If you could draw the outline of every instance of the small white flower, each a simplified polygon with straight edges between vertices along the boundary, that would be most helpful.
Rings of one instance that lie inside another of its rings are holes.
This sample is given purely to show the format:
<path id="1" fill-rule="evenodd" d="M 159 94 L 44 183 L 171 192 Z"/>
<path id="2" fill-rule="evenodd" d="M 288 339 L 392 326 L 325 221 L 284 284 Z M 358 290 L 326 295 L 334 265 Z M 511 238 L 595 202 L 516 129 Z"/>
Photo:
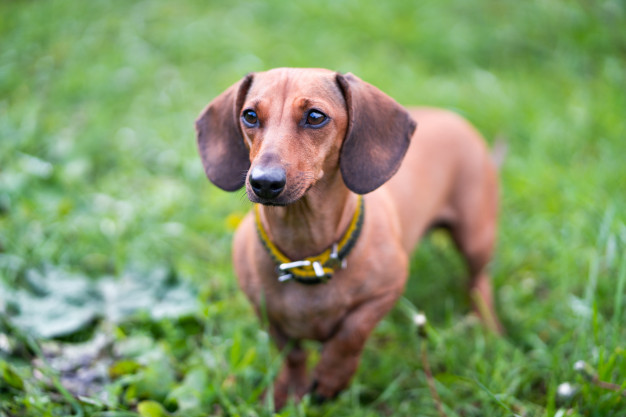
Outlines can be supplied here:
<path id="1" fill-rule="evenodd" d="M 585 371 L 586 365 L 586 363 L 582 360 L 578 360 L 574 365 L 574 370 L 578 372 L 582 372 Z"/>
<path id="2" fill-rule="evenodd" d="M 426 326 L 427 320 L 426 316 L 422 313 L 416 313 L 415 315 L 414 313 L 413 320 L 414 324 L 419 328 Z"/>
<path id="3" fill-rule="evenodd" d="M 564 382 L 559 385 L 557 389 L 557 393 L 558 397 L 564 400 L 568 400 L 570 399 L 576 394 L 577 390 L 576 386 L 571 384 L 568 382 Z"/>

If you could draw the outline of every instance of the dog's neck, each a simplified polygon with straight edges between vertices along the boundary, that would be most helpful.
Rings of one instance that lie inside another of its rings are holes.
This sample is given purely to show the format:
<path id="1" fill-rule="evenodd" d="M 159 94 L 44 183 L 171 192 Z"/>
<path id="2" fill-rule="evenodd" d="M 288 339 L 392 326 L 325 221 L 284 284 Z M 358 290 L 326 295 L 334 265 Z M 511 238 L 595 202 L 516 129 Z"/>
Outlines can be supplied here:
<path id="1" fill-rule="evenodd" d="M 270 240 L 286 255 L 293 260 L 299 260 L 309 256 L 317 255 L 340 240 L 347 229 L 357 207 L 357 196 L 346 187 L 339 175 L 338 179 L 328 182 L 319 183 L 313 186 L 301 199 L 294 203 L 286 206 L 261 206 L 261 219 L 268 233 Z"/>

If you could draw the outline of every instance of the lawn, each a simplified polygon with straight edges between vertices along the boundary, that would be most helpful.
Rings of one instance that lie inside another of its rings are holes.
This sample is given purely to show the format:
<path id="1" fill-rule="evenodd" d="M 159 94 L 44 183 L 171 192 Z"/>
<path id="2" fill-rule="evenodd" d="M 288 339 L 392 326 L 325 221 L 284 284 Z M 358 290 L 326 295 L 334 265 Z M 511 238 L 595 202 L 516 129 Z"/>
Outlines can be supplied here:
<path id="1" fill-rule="evenodd" d="M 626 5 L 620 0 L 436 1 L 212 1 L 18 0 L 0 2 L 0 416 L 272 416 L 271 405 L 262 398 L 282 360 L 236 285 L 230 262 L 230 242 L 238 220 L 252 207 L 242 192 L 226 193 L 208 183 L 197 154 L 193 121 L 210 100 L 247 73 L 280 66 L 323 67 L 354 73 L 404 104 L 447 107 L 467 117 L 491 143 L 502 140 L 509 148 L 501 173 L 502 200 L 498 249 L 490 268 L 494 280 L 498 311 L 507 331 L 502 338 L 486 332 L 470 315 L 463 267 L 444 232 L 429 235 L 411 260 L 411 276 L 404 298 L 376 328 L 351 387 L 334 401 L 318 406 L 306 400 L 283 409 L 283 416 L 441 416 L 485 416 L 626 416 Z M 412 317 L 424 311 L 429 321 L 427 337 L 419 336 Z M 423 363 L 427 363 L 434 377 L 429 381 Z"/>

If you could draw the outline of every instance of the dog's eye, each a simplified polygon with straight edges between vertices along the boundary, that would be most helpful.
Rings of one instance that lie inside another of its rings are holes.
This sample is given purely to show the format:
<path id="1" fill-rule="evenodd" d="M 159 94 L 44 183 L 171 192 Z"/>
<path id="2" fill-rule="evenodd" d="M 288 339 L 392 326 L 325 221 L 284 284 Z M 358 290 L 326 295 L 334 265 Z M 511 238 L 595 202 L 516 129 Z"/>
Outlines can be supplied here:
<path id="1" fill-rule="evenodd" d="M 245 125 L 249 127 L 254 127 L 256 126 L 258 122 L 258 118 L 256 112 L 250 109 L 246 109 L 242 114 L 242 119 Z"/>
<path id="2" fill-rule="evenodd" d="M 315 110 L 310 110 L 307 115 L 306 121 L 306 125 L 317 127 L 321 126 L 327 119 L 327 116 L 319 111 Z"/>

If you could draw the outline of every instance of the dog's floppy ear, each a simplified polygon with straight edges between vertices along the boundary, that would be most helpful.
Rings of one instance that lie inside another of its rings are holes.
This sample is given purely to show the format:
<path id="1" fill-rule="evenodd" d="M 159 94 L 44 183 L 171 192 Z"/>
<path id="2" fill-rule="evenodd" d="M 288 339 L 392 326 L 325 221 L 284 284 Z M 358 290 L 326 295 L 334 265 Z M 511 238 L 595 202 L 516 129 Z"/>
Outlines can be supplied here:
<path id="1" fill-rule="evenodd" d="M 348 126 L 340 156 L 340 168 L 343 179 L 348 188 L 357 193 L 364 194 L 373 191 L 387 181 L 397 171 L 410 143 L 411 137 L 416 127 L 416 122 L 411 118 L 406 110 L 391 98 L 375 87 L 350 74 L 342 75 L 337 73 L 336 78 L 345 98 L 348 115 Z"/>
<path id="2" fill-rule="evenodd" d="M 229 88 L 207 105 L 196 121 L 197 142 L 198 148 L 207 177 L 217 186 L 225 191 L 234 191 L 244 186 L 246 173 L 250 166 L 249 155 L 244 143 L 239 121 L 239 114 L 254 75 L 250 74 Z"/>

